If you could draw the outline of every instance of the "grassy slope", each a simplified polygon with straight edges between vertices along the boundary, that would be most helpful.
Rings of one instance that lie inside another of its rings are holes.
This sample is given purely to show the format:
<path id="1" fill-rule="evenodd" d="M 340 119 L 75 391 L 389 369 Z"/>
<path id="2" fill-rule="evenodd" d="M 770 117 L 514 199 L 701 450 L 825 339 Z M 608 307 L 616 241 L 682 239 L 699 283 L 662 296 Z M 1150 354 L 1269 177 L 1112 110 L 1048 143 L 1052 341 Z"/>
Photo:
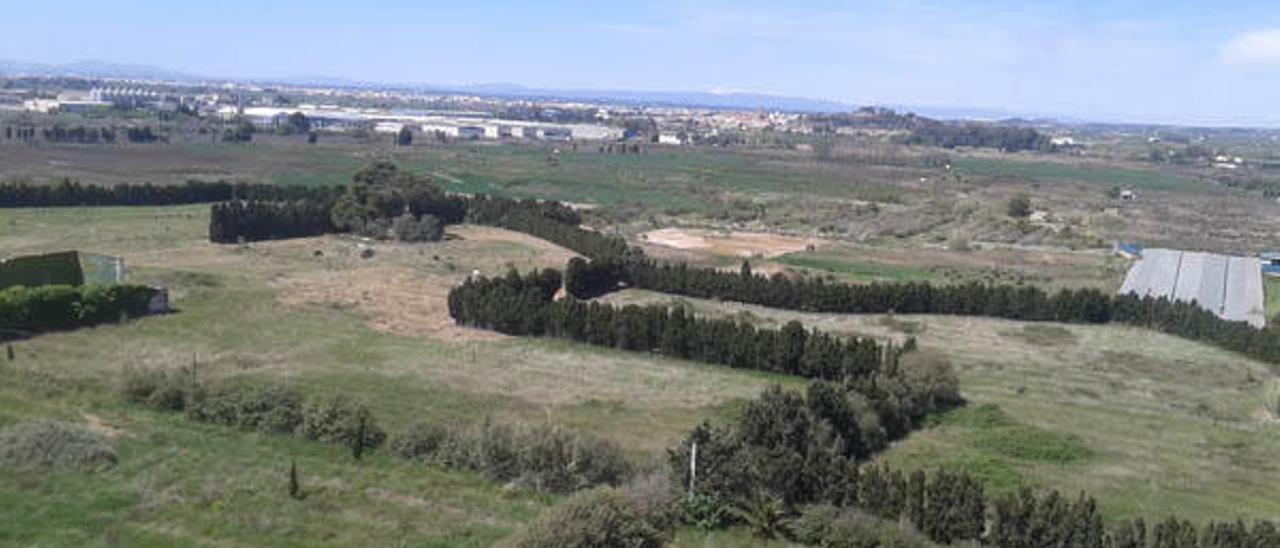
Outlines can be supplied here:
<path id="1" fill-rule="evenodd" d="M 936 426 L 910 436 L 882 457 L 896 467 L 960 466 L 984 477 L 993 491 L 1006 491 L 1020 485 L 1056 488 L 1073 494 L 1082 489 L 1098 496 L 1108 518 L 1138 517 L 1159 518 L 1175 512 L 1191 519 L 1273 517 L 1280 512 L 1280 504 L 1271 493 L 1280 482 L 1280 469 L 1271 458 L 1280 448 L 1275 425 L 1260 418 L 1264 387 L 1273 374 L 1261 364 L 1207 346 L 1143 330 L 1117 326 L 1025 326 L 1011 321 L 927 316 L 851 316 L 795 313 L 745 305 L 686 299 L 705 314 L 739 314 L 771 325 L 794 318 L 824 330 L 901 338 L 903 329 L 915 331 L 923 348 L 949 356 L 958 369 L 962 390 L 972 407 L 939 419 Z M 616 302 L 669 301 L 669 296 L 633 290 L 607 297 Z M 980 405 L 993 404 L 1012 423 L 994 425 Z"/>
<path id="2" fill-rule="evenodd" d="M 115 441 L 123 456 L 119 468 L 98 474 L 0 473 L 0 544 L 59 546 L 81 544 L 165 545 L 205 542 L 235 545 L 486 545 L 537 513 L 548 501 L 463 474 L 412 466 L 381 455 L 357 466 L 332 447 L 199 425 L 125 405 L 114 393 L 123 366 L 180 366 L 199 359 L 201 375 L 293 384 L 312 394 L 346 392 L 370 403 L 383 423 L 394 432 L 419 419 L 454 424 L 491 416 L 504 420 L 552 420 L 617 440 L 638 458 L 652 457 L 702 419 L 724 414 L 771 382 L 784 379 L 551 341 L 509 339 L 487 342 L 409 337 L 371 330 L 357 311 L 343 306 L 280 306 L 272 281 L 307 271 L 344 267 L 342 261 L 318 268 L 310 252 L 315 240 L 249 246 L 213 246 L 202 241 L 208 206 L 165 208 L 6 210 L 0 248 L 14 252 L 76 248 L 123 255 L 136 281 L 162 281 L 171 288 L 178 313 L 124 324 L 44 336 L 15 344 L 17 360 L 0 363 L 6 382 L 0 389 L 0 426 L 39 416 L 82 421 L 86 412 L 126 432 Z M 535 251 L 506 242 L 463 240 L 417 246 L 380 245 L 377 260 L 418 269 L 425 285 L 455 283 L 424 258 L 437 254 L 454 257 L 457 272 L 500 272 L 510 259 L 522 269 L 544 262 Z M 289 459 L 296 459 L 311 496 L 299 503 L 286 498 L 284 476 Z"/>

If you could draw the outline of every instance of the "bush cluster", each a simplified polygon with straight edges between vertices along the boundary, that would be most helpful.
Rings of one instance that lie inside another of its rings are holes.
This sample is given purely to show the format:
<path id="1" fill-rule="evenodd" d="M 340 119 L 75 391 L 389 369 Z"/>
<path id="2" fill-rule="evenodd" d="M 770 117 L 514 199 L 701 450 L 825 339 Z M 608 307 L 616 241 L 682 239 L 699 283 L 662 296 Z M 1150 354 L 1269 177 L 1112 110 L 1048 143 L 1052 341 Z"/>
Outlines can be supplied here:
<path id="1" fill-rule="evenodd" d="M 660 548 L 669 539 L 670 533 L 644 518 L 621 491 L 608 487 L 601 487 L 579 493 L 562 503 L 547 510 L 531 524 L 503 541 L 500 545 L 511 548 L 599 548 L 603 547 Z"/>
<path id="2" fill-rule="evenodd" d="M 294 434 L 313 440 L 347 446 L 358 452 L 368 451 L 383 445 L 387 437 L 368 407 L 342 396 L 307 401 L 296 389 L 276 385 L 254 386 L 231 383 L 209 384 L 196 380 L 189 370 L 143 369 L 129 369 L 125 373 L 121 391 L 126 400 L 163 411 L 184 412 L 191 420 L 269 433 Z"/>
<path id="3" fill-rule="evenodd" d="M 618 485 L 631 474 L 630 464 L 617 446 L 610 442 L 549 425 L 511 426 L 487 421 L 481 424 L 453 429 L 421 424 L 411 428 L 391 442 L 392 451 L 403 458 L 438 463 L 445 466 L 476 471 L 497 481 L 509 481 L 535 490 L 558 493 L 566 493 L 598 485 Z"/>
<path id="4" fill-rule="evenodd" d="M 69 329 L 123 320 L 148 314 L 151 300 L 158 293 L 157 289 L 144 286 L 124 285 L 107 286 L 92 284 L 80 286 L 52 285 L 36 287 L 14 286 L 0 291 L 0 331 L 13 331 L 31 334 L 49 331 Z"/>
<path id="5" fill-rule="evenodd" d="M 923 548 L 935 545 L 929 539 L 909 526 L 874 517 L 856 509 L 835 507 L 830 505 L 814 505 L 803 509 L 791 523 L 789 529 L 797 542 L 829 548 L 877 548 L 887 546 L 903 548 Z"/>
<path id="6" fill-rule="evenodd" d="M 42 420 L 17 424 L 0 431 L 0 465 L 22 469 L 59 470 L 71 470 L 91 468 L 116 464 L 117 454 L 100 434 L 82 426 L 60 422 Z"/>

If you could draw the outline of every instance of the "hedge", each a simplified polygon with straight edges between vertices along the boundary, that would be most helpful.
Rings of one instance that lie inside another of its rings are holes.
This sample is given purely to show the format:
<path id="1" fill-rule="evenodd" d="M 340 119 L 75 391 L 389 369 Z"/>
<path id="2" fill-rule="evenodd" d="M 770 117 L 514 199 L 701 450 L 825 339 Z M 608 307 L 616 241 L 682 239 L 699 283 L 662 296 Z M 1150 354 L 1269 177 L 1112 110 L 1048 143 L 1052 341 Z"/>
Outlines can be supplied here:
<path id="1" fill-rule="evenodd" d="M 36 287 L 15 286 L 0 291 L 0 336 L 14 332 L 27 335 L 50 331 L 63 330 L 111 322 L 148 315 L 151 299 L 161 291 L 147 286 L 127 285 L 106 286 L 93 284 L 82 286 L 52 285 Z"/>

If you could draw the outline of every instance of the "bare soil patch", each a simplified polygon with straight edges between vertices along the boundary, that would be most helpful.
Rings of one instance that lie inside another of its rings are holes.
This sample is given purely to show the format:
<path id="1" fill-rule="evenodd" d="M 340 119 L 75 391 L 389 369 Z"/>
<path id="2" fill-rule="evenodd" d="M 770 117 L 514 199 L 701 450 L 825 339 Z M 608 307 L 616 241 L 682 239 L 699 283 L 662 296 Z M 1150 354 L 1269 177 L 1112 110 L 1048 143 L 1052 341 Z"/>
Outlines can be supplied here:
<path id="1" fill-rule="evenodd" d="M 523 245 L 534 249 L 542 253 L 544 259 L 553 263 L 563 265 L 578 254 L 550 242 L 524 233 L 493 227 L 474 225 L 459 225 L 448 228 L 448 234 L 467 240 L 507 242 Z"/>
<path id="2" fill-rule="evenodd" d="M 718 255 L 741 257 L 762 257 L 769 258 L 826 245 L 827 241 L 816 238 L 804 238 L 772 234 L 735 231 L 726 233 L 697 229 L 664 228 L 642 234 L 641 239 L 649 244 L 682 250 L 703 251 Z"/>

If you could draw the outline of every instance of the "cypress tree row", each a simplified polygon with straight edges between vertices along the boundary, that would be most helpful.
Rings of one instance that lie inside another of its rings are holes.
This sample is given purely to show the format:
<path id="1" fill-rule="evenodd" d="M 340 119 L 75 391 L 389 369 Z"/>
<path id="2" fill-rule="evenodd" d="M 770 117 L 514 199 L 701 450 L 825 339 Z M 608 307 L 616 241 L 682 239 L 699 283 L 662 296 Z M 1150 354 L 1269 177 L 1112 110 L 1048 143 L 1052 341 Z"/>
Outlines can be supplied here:
<path id="1" fill-rule="evenodd" d="M 322 235 L 338 231 L 331 222 L 329 203 L 315 200 L 305 200 L 281 202 L 269 201 L 248 201 L 234 200 L 214 204 L 211 208 L 209 236 L 211 241 L 217 243 L 235 243 L 243 241 L 258 241 Z"/>
<path id="2" fill-rule="evenodd" d="M 736 301 L 783 309 L 813 312 L 864 314 L 871 313 L 930 314 L 992 317 L 1028 321 L 1053 321 L 1073 323 L 1125 323 L 1211 344 L 1271 363 L 1280 363 L 1280 332 L 1270 328 L 1258 329 L 1244 322 L 1229 321 L 1190 303 L 1133 294 L 1113 296 L 1094 289 L 1064 289 L 1052 294 L 1034 286 L 989 285 L 976 283 L 941 286 L 918 282 L 857 284 L 827 283 L 821 280 L 792 280 L 780 275 L 769 277 L 710 269 L 643 261 L 630 263 L 615 282 L 593 281 L 595 287 L 615 287 L 619 284 L 689 297 Z"/>
<path id="3" fill-rule="evenodd" d="M 105 186 L 99 185 L 86 185 L 64 178 L 58 185 L 34 185 L 23 183 L 0 183 L 0 207 L 149 206 L 160 206 L 218 202 L 236 199 L 253 200 L 331 200 L 343 191 L 341 187 L 312 187 L 296 185 L 275 185 L 242 183 L 190 181 L 179 185 L 126 184 Z"/>
<path id="4" fill-rule="evenodd" d="M 475 196 L 466 201 L 467 220 L 472 223 L 499 227 L 521 232 L 549 241 L 595 260 L 631 261 L 642 258 L 639 250 L 629 246 L 623 238 L 606 235 L 579 227 L 582 219 L 577 212 L 562 204 L 552 201 L 523 200 L 486 196 Z"/>
<path id="5" fill-rule="evenodd" d="M 523 276 L 514 271 L 501 278 L 471 278 L 450 292 L 448 300 L 450 314 L 459 324 L 488 329 L 511 335 L 548 336 L 633 351 L 658 353 L 672 357 L 725 365 L 732 367 L 790 374 L 816 379 L 839 380 L 864 377 L 876 371 L 885 363 L 895 361 L 902 350 L 883 347 L 870 338 L 843 338 L 804 329 L 799 322 L 791 322 L 778 330 L 757 328 L 750 324 L 729 319 L 696 318 L 681 308 L 661 305 L 617 307 L 599 302 L 585 302 L 572 298 L 552 300 L 562 281 L 559 272 L 548 269 Z"/>
<path id="6" fill-rule="evenodd" d="M 1273 522 L 1210 522 L 1201 528 L 1173 516 L 1149 528 L 1142 520 L 1121 523 L 1108 532 L 1096 500 L 1083 493 L 1071 499 L 1055 491 L 1039 495 L 1028 489 L 996 498 L 988 498 L 980 481 L 967 473 L 944 470 L 927 473 L 919 469 L 908 475 L 881 465 L 859 465 L 887 447 L 887 443 L 906 434 L 883 436 L 870 446 L 858 439 L 869 439 L 868 432 L 889 432 L 893 406 L 905 408 L 897 415 L 934 413 L 953 405 L 946 390 L 930 389 L 939 383 L 907 381 L 908 389 L 881 395 L 864 383 L 812 383 L 806 396 L 774 386 L 749 403 L 738 420 L 728 425 L 702 424 L 668 452 L 669 474 L 686 491 L 686 503 L 727 508 L 763 499 L 780 502 L 784 514 L 805 513 L 816 506 L 854 509 L 893 523 L 905 523 L 940 544 L 970 541 L 998 548 L 1076 547 L 1081 548 L 1255 548 L 1280 546 L 1280 533 Z M 875 386 L 890 386 L 910 368 L 902 368 L 895 374 L 880 374 Z M 697 446 L 696 466 L 690 467 L 693 444 Z M 829 539 L 856 545 L 860 538 Z M 905 404 L 933 400 L 933 405 Z"/>

